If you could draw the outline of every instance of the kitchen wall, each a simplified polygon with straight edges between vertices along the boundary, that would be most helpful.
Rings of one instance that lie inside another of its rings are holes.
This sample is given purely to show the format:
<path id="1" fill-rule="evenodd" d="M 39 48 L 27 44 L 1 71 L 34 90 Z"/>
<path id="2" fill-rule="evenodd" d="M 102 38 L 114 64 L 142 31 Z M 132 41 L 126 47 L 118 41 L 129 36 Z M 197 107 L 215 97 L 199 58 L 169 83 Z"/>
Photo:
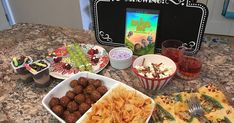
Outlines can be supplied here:
<path id="1" fill-rule="evenodd" d="M 209 11 L 209 15 L 206 28 L 206 33 L 211 34 L 226 35 L 230 36 L 234 36 L 234 19 L 225 18 L 225 17 L 221 15 L 223 8 L 223 6 L 224 0 L 208 0 L 207 7 L 208 5 Z"/>
<path id="2" fill-rule="evenodd" d="M 21 22 L 45 24 L 49 25 L 62 26 L 73 28 L 83 29 L 82 28 L 82 21 L 80 11 L 80 5 L 79 0 L 9 0 L 10 5 L 15 19 L 16 23 L 21 23 Z"/>
<path id="3" fill-rule="evenodd" d="M 207 5 L 208 0 L 197 0 L 198 3 L 202 3 L 206 5 Z"/>
<path id="4" fill-rule="evenodd" d="M 0 30 L 3 30 L 9 28 L 9 23 L 7 21 L 5 14 L 4 9 L 0 0 Z"/>

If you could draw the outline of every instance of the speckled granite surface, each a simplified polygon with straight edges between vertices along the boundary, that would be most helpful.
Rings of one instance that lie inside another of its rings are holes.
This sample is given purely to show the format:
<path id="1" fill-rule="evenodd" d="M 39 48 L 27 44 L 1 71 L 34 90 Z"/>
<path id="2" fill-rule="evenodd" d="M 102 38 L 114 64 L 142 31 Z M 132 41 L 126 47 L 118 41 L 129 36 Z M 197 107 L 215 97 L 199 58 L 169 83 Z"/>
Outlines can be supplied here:
<path id="1" fill-rule="evenodd" d="M 44 58 L 46 53 L 54 48 L 61 46 L 63 43 L 70 42 L 96 43 L 93 36 L 89 33 L 65 28 L 54 27 L 42 25 L 28 24 L 17 24 L 12 29 L 0 32 L 0 83 L 0 122 L 38 122 L 36 123 L 45 122 L 59 122 L 41 105 L 42 98 L 55 86 L 62 80 L 52 79 L 52 84 L 46 88 L 37 88 L 33 82 L 27 83 L 20 81 L 11 68 L 9 63 L 12 56 L 23 54 L 32 56 L 34 60 Z M 200 78 L 190 81 L 186 81 L 176 78 L 175 78 L 159 93 L 170 93 L 182 91 L 187 91 L 192 88 L 196 88 L 209 83 L 213 83 L 219 86 L 226 94 L 230 102 L 234 107 L 234 40 L 231 42 L 231 38 L 211 36 L 205 36 L 201 50 L 197 55 L 204 61 Z M 138 81 L 131 71 L 130 69 L 122 70 L 116 70 L 109 66 L 100 73 L 100 74 L 123 82 L 141 91 L 150 95 L 154 94 L 154 92 L 147 92 L 138 85 Z M 108 51 L 112 47 L 104 46 Z"/>

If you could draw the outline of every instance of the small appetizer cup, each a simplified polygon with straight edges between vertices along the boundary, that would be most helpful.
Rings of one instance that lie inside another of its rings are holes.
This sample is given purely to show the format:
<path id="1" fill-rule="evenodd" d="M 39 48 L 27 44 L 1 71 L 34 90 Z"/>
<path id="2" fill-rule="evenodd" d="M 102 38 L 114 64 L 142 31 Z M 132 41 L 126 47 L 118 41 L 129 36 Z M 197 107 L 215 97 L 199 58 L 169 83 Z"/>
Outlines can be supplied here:
<path id="1" fill-rule="evenodd" d="M 50 78 L 49 71 L 50 63 L 45 60 L 40 60 L 36 61 L 30 64 L 26 64 L 25 66 L 28 71 L 30 71 L 30 73 L 31 73 L 34 80 L 34 81 L 38 87 L 47 87 L 50 83 Z M 31 64 L 35 64 L 36 63 L 41 61 L 42 61 L 47 64 L 46 68 L 39 70 L 41 71 L 36 71 L 30 67 Z"/>
<path id="2" fill-rule="evenodd" d="M 129 49 L 125 47 L 117 47 L 119 48 L 114 48 L 109 52 L 110 62 L 110 63 L 113 68 L 120 69 L 125 69 L 131 66 L 132 62 L 132 60 L 133 52 Z"/>
<path id="3" fill-rule="evenodd" d="M 24 65 L 27 63 L 24 63 L 21 65 L 16 67 L 13 63 L 13 61 L 11 61 L 11 65 L 14 71 L 14 72 L 18 74 L 20 79 L 26 82 L 31 82 L 33 80 L 31 75 L 29 71 L 28 72 Z M 28 63 L 31 64 L 33 61 L 31 57 L 29 56 L 26 57 L 30 60 L 29 61 Z"/>
<path id="4" fill-rule="evenodd" d="M 176 73 L 177 67 L 174 61 L 173 61 L 169 58 L 161 55 L 151 54 L 147 55 L 144 55 L 137 58 L 133 63 L 132 67 L 132 71 L 135 73 L 139 80 L 139 83 L 144 89 L 149 90 L 154 90 L 158 91 L 166 85 L 172 78 L 175 74 Z M 159 64 L 161 63 L 165 65 L 165 66 L 169 66 L 172 70 L 171 74 L 169 76 L 162 78 L 149 78 L 142 75 L 138 73 L 138 70 L 134 67 L 138 66 L 142 66 L 143 64 L 147 66 L 151 64 L 152 63 Z"/>

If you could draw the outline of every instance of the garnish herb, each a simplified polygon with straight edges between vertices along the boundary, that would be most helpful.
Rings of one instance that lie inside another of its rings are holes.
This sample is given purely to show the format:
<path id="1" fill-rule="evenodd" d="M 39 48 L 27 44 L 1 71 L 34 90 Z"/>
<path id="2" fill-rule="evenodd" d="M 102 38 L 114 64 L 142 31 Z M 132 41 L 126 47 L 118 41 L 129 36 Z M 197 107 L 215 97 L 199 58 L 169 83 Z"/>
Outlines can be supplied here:
<path id="1" fill-rule="evenodd" d="M 233 123 L 226 117 L 224 117 L 225 122 L 228 123 Z"/>
<path id="2" fill-rule="evenodd" d="M 182 102 L 183 100 L 181 94 L 178 94 L 173 97 L 175 97 L 175 101 L 177 101 Z"/>
<path id="3" fill-rule="evenodd" d="M 169 120 L 175 120 L 175 118 L 167 111 L 160 105 L 158 104 L 156 104 L 157 114 L 160 121 L 163 121 L 165 118 Z"/>
<path id="4" fill-rule="evenodd" d="M 201 96 L 207 101 L 212 103 L 213 104 L 213 108 L 215 108 L 222 109 L 223 107 L 220 102 L 219 102 L 214 98 L 204 94 Z M 205 107 L 204 106 L 204 108 L 205 108 Z"/>

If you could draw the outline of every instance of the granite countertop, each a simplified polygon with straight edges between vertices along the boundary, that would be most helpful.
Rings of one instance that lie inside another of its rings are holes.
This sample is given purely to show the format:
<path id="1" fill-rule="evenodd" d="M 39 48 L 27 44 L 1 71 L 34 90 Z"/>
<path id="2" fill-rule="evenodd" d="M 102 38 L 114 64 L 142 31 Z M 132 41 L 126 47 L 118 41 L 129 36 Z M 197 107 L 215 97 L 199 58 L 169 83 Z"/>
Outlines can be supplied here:
<path id="1" fill-rule="evenodd" d="M 62 80 L 51 79 L 52 83 L 49 87 L 43 88 L 39 88 L 35 86 L 34 82 L 30 82 L 28 83 L 20 81 L 17 75 L 13 71 L 10 65 L 10 57 L 23 54 L 26 55 L 30 55 L 35 60 L 44 58 L 47 52 L 63 45 L 63 43 L 74 42 L 97 44 L 93 35 L 93 33 L 65 28 L 48 26 L 47 25 L 31 24 L 17 24 L 11 29 L 0 32 L 0 84 L 0 122 L 38 122 L 36 123 L 45 122 L 59 122 L 41 105 L 42 98 L 54 87 Z M 234 107 L 234 41 L 226 37 L 212 36 L 207 35 L 204 39 L 200 52 L 197 55 L 202 59 L 203 63 L 202 71 L 199 79 L 190 81 L 186 81 L 176 78 L 175 78 L 159 93 L 167 94 L 174 93 L 172 92 L 188 91 L 209 83 L 213 83 L 220 87 L 220 88 L 226 95 Z M 150 94 L 138 85 L 138 80 L 134 74 L 132 73 L 130 69 L 122 70 L 113 69 L 110 65 L 99 74 L 121 81 L 145 93 Z M 108 50 L 112 48 L 108 46 L 102 46 Z M 153 95 L 153 92 L 149 93 Z"/>

